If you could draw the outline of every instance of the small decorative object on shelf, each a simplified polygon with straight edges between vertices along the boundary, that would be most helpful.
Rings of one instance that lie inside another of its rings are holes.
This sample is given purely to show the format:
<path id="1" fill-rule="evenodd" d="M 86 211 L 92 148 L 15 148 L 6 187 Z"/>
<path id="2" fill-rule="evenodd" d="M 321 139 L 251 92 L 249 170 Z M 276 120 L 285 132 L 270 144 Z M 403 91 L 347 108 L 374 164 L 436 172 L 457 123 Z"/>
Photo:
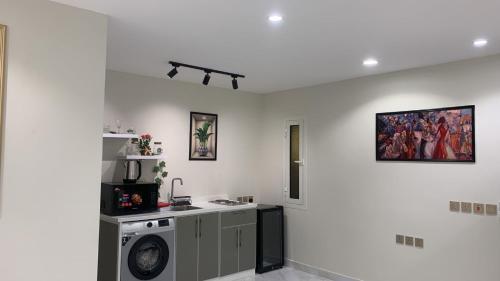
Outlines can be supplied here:
<path id="1" fill-rule="evenodd" d="M 116 130 L 117 128 L 116 132 L 117 134 L 121 134 L 122 133 L 121 128 L 122 128 L 122 124 L 120 120 L 117 119 L 116 122 Z"/>
<path id="2" fill-rule="evenodd" d="M 129 128 L 129 130 L 128 128 L 126 132 L 129 134 L 136 134 L 136 132 L 133 128 Z"/>
<path id="3" fill-rule="evenodd" d="M 163 153 L 163 149 L 162 142 L 158 141 L 156 141 L 155 143 L 154 141 L 153 150 L 153 154 L 156 155 L 161 155 Z"/>
<path id="4" fill-rule="evenodd" d="M 150 144 L 152 139 L 151 135 L 146 133 L 146 134 L 141 135 L 138 141 L 138 147 L 141 155 L 148 156 L 149 156 L 153 155 L 152 150 Z"/>

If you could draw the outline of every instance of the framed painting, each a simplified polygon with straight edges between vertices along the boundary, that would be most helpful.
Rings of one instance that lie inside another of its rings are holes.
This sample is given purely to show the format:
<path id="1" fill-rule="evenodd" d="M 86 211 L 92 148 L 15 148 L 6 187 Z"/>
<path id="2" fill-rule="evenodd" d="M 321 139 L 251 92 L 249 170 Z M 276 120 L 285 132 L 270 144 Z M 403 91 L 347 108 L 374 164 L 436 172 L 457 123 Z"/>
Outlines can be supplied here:
<path id="1" fill-rule="evenodd" d="M 215 161 L 217 158 L 217 137 L 218 115 L 209 113 L 191 112 L 190 115 L 190 135 L 189 156 L 189 160 L 208 160 Z"/>
<path id="2" fill-rule="evenodd" d="M 475 109 L 474 105 L 463 106 L 420 110 L 383 113 L 376 113 L 376 160 L 381 161 L 419 161 L 442 162 L 475 162 L 475 123 L 474 119 Z"/>
<path id="3" fill-rule="evenodd" d="M 5 69 L 4 71 L 5 64 L 5 60 L 6 54 L 5 56 L 6 42 L 6 31 L 7 27 L 3 25 L 0 24 L 0 144 L 1 146 L 1 141 L 3 138 L 2 134 L 3 128 L 3 119 L 2 121 L 3 111 L 2 113 L 3 106 L 5 82 L 4 80 L 5 78 Z"/>

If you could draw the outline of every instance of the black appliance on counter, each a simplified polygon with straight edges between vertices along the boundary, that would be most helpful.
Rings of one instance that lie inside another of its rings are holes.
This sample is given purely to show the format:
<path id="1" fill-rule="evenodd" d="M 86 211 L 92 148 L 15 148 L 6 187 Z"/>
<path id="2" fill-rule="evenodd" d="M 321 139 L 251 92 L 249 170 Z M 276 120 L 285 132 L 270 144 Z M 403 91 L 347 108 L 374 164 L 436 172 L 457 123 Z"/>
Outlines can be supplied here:
<path id="1" fill-rule="evenodd" d="M 154 211 L 158 209 L 159 185 L 155 183 L 101 183 L 101 203 L 100 205 L 101 213 L 113 216 L 135 214 Z"/>
<path id="2" fill-rule="evenodd" d="M 284 223 L 283 206 L 260 205 L 260 203 L 257 208 L 257 250 L 256 273 L 263 273 L 284 267 Z"/>

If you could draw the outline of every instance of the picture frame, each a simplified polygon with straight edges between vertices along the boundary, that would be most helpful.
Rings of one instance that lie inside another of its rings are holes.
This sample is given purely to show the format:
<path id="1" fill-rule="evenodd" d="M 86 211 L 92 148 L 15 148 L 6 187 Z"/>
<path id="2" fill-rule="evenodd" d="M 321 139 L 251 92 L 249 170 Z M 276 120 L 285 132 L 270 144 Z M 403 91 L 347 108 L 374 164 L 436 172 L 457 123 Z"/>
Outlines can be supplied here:
<path id="1" fill-rule="evenodd" d="M 5 79 L 5 75 L 6 47 L 6 40 L 7 26 L 0 24 L 0 145 L 2 144 L 3 134 L 2 136 L 3 128 L 4 124 L 2 123 L 4 122 L 2 117 L 3 115 L 4 101 Z"/>
<path id="2" fill-rule="evenodd" d="M 189 150 L 189 160 L 198 161 L 217 161 L 217 147 L 218 125 L 218 114 L 195 112 L 190 112 L 190 127 Z"/>
<path id="3" fill-rule="evenodd" d="M 382 113 L 376 113 L 375 135 L 376 151 L 376 161 L 403 161 L 426 162 L 468 162 L 472 163 L 476 162 L 475 149 L 475 106 L 471 105 L 461 106 Z"/>

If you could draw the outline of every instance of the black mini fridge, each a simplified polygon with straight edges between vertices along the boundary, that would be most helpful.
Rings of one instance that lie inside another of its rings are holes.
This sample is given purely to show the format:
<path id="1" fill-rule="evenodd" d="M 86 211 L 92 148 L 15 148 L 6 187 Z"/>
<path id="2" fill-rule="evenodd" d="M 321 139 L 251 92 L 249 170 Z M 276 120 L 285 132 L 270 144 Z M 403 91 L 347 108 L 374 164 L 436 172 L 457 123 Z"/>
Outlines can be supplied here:
<path id="1" fill-rule="evenodd" d="M 284 221 L 283 208 L 282 206 L 258 205 L 257 210 L 257 250 L 256 273 L 263 273 L 284 267 Z"/>

